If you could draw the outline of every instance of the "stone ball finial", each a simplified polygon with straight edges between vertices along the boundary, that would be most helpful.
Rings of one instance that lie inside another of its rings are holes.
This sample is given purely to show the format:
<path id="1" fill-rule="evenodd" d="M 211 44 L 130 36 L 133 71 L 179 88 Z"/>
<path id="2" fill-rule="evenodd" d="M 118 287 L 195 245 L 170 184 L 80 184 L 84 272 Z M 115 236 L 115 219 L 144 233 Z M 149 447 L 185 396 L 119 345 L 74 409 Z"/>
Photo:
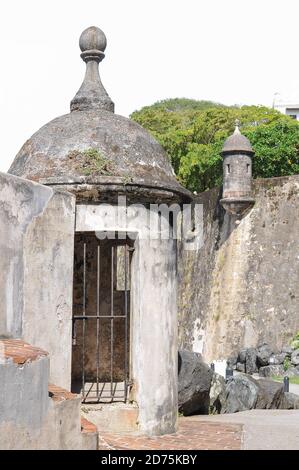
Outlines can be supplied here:
<path id="1" fill-rule="evenodd" d="M 86 64 L 86 73 L 82 85 L 71 102 L 71 111 L 101 110 L 103 109 L 114 113 L 114 104 L 105 89 L 101 81 L 99 73 L 99 64 L 105 56 L 104 52 L 106 48 L 107 42 L 104 32 L 99 28 L 95 26 L 91 26 L 84 30 L 81 35 L 79 40 L 79 44 L 81 51 L 81 57 Z"/>
<path id="2" fill-rule="evenodd" d="M 82 52 L 81 56 L 84 61 L 93 60 L 101 61 L 105 57 L 104 52 L 106 48 L 107 44 L 107 40 L 105 35 L 103 31 L 99 28 L 95 26 L 91 26 L 84 30 L 81 35 L 79 41 L 79 45 Z"/>

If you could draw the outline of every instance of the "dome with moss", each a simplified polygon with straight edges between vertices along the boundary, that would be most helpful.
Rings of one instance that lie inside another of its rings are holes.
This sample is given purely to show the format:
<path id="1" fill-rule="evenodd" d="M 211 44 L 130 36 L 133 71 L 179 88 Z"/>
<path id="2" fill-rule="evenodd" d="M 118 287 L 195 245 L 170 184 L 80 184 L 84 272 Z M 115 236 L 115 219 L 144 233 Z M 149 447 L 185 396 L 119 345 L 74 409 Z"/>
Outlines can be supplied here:
<path id="1" fill-rule="evenodd" d="M 47 185 L 60 186 L 77 194 L 88 195 L 96 199 L 108 192 L 119 192 L 125 187 L 127 192 L 142 193 L 145 198 L 152 199 L 174 198 L 180 200 L 190 200 L 191 194 L 179 184 L 175 177 L 168 155 L 157 141 L 141 126 L 127 118 L 114 114 L 114 105 L 102 84 L 98 69 L 99 62 L 103 59 L 106 45 L 106 37 L 99 28 L 91 27 L 82 32 L 80 39 L 81 57 L 86 63 L 86 73 L 83 83 L 71 103 L 71 112 L 55 119 L 42 127 L 25 143 L 15 158 L 9 173 Z"/>

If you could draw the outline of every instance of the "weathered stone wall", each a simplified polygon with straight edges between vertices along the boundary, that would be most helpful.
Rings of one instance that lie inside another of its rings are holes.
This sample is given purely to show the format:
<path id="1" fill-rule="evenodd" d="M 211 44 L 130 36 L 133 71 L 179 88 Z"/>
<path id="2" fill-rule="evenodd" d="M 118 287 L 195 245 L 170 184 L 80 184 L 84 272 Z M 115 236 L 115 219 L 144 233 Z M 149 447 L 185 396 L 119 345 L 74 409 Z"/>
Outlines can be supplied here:
<path id="1" fill-rule="evenodd" d="M 240 219 L 225 213 L 219 204 L 220 191 L 216 189 L 204 193 L 198 196 L 198 202 L 204 204 L 204 246 L 197 252 L 180 251 L 179 312 L 179 335 L 180 347 L 204 353 L 206 361 L 225 358 L 244 347 L 254 346 L 263 341 L 269 342 L 273 347 L 281 348 L 299 328 L 299 176 L 287 177 L 255 180 L 253 186 L 254 197 L 256 202 L 252 210 Z"/>
<path id="2" fill-rule="evenodd" d="M 10 450 L 29 449 L 97 449 L 97 437 L 95 428 L 87 434 L 81 426 L 80 405 L 80 398 L 59 387 L 48 384 L 49 378 L 49 357 L 46 352 L 20 340 L 0 340 L 0 449 Z"/>
<path id="3" fill-rule="evenodd" d="M 0 336 L 4 337 L 21 338 L 48 351 L 51 356 L 51 380 L 66 388 L 70 388 L 71 372 L 72 289 L 75 206 L 75 198 L 71 195 L 10 175 L 0 173 L 0 284 L 2 295 L 0 306 Z"/>
<path id="4" fill-rule="evenodd" d="M 2 300 L 0 304 L 0 335 L 5 336 L 20 337 L 22 332 L 23 296 L 24 273 L 23 246 L 24 236 L 30 224 L 38 214 L 42 213 L 44 208 L 48 203 L 52 195 L 51 189 L 39 185 L 35 185 L 15 177 L 0 173 L 0 283 L 2 294 Z"/>

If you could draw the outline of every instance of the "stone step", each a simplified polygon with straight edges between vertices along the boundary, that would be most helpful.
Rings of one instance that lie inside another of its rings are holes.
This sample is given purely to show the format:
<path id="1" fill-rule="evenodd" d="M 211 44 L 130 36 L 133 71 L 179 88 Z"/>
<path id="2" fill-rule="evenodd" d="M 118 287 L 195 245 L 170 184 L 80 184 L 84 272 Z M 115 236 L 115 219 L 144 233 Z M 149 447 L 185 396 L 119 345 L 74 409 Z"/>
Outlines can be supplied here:
<path id="1" fill-rule="evenodd" d="M 122 433 L 136 433 L 139 429 L 138 420 L 139 410 L 137 406 L 133 404 L 117 403 L 107 403 L 87 404 L 83 403 L 81 407 L 81 411 L 84 418 L 90 419 L 94 423 L 99 431 Z"/>
<path id="2" fill-rule="evenodd" d="M 97 431 L 95 426 L 85 421 L 81 422 L 81 397 L 53 384 L 48 384 L 49 374 L 49 357 L 47 352 L 28 344 L 21 340 L 0 340 L 0 449 L 97 449 Z"/>

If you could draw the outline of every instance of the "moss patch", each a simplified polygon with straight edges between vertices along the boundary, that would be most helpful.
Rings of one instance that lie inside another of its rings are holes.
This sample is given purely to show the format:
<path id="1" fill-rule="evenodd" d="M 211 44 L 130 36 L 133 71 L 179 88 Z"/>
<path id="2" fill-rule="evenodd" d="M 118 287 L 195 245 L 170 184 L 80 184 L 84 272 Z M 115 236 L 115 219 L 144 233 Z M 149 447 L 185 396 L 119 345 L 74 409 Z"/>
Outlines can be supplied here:
<path id="1" fill-rule="evenodd" d="M 133 180 L 132 176 L 128 175 L 125 175 L 123 178 L 123 182 L 124 186 L 125 186 L 133 182 Z"/>
<path id="2" fill-rule="evenodd" d="M 68 158 L 74 162 L 74 166 L 76 170 L 80 170 L 85 176 L 90 176 L 111 175 L 115 174 L 116 169 L 114 163 L 110 160 L 97 149 L 95 148 L 91 148 L 81 151 L 74 150 L 68 154 Z"/>

